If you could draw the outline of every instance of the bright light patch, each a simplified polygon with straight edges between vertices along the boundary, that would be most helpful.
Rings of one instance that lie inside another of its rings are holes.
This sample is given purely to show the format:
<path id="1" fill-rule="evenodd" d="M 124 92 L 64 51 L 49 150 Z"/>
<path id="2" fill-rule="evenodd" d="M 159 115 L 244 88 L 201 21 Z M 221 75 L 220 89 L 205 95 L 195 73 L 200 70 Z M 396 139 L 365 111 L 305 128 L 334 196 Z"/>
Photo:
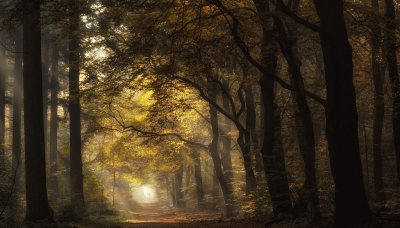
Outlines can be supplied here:
<path id="1" fill-rule="evenodd" d="M 148 198 L 154 198 L 155 194 L 154 189 L 150 188 L 152 187 L 146 186 L 142 186 L 142 190 L 144 194 L 145 197 Z"/>
<path id="2" fill-rule="evenodd" d="M 134 200 L 140 203 L 150 203 L 157 202 L 158 200 L 155 189 L 148 185 L 143 185 L 145 186 L 138 186 L 133 189 L 132 194 Z"/>

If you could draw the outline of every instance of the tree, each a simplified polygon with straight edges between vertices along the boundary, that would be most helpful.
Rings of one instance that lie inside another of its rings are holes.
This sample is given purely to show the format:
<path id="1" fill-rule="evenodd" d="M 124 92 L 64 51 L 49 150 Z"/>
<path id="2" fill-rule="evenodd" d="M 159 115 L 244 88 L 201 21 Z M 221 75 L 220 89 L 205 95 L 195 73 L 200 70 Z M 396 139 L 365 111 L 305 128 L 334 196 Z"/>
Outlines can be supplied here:
<path id="1" fill-rule="evenodd" d="M 73 216 L 75 220 L 79 220 L 83 215 L 85 211 L 85 207 L 83 189 L 82 157 L 81 132 L 81 119 L 79 83 L 79 72 L 80 38 L 78 34 L 79 30 L 79 6 L 77 0 L 72 0 L 70 11 L 73 12 L 70 21 L 69 35 L 70 39 L 69 44 L 69 103 L 70 123 L 70 173 L 71 195 L 71 206 Z"/>
<path id="2" fill-rule="evenodd" d="M 372 32 L 370 41 L 371 45 L 371 52 L 372 70 L 374 86 L 375 89 L 374 94 L 374 109 L 373 132 L 373 146 L 374 168 L 374 178 L 375 200 L 377 202 L 381 202 L 387 199 L 383 191 L 384 185 L 383 181 L 382 158 L 382 132 L 384 117 L 384 102 L 383 81 L 384 75 L 382 71 L 381 61 L 382 61 L 380 48 L 381 44 L 382 33 L 380 27 L 381 21 L 378 19 L 372 22 L 375 23 L 371 25 L 371 30 Z M 371 0 L 372 7 L 378 15 L 379 12 L 379 4 L 378 0 Z"/>
<path id="3" fill-rule="evenodd" d="M 274 212 L 275 216 L 281 213 L 291 213 L 292 211 L 288 181 L 286 175 L 286 170 L 284 157 L 280 135 L 281 121 L 280 113 L 277 112 L 278 107 L 275 101 L 275 85 L 274 80 L 269 77 L 264 73 L 263 77 L 261 78 L 260 83 L 263 101 L 264 115 L 264 137 L 261 152 L 263 158 L 264 168 Z M 275 29 L 267 26 L 271 14 L 270 10 L 269 1 L 253 1 L 257 9 L 258 15 L 262 24 L 262 32 L 261 56 L 262 54 L 261 63 L 267 71 L 275 73 L 277 65 L 277 47 L 274 39 Z"/>
<path id="4" fill-rule="evenodd" d="M 395 10 L 393 0 L 385 0 L 385 6 L 386 10 L 385 14 L 386 24 L 386 31 L 384 35 L 384 39 L 386 44 L 385 49 L 387 60 L 388 65 L 389 77 L 391 84 L 391 92 L 393 108 L 392 116 L 393 122 L 393 136 L 396 159 L 397 171 L 398 180 L 400 181 L 400 122 L 400 82 L 397 63 L 397 44 L 396 31 L 395 14 Z"/>
<path id="5" fill-rule="evenodd" d="M 2 47 L 0 50 L 0 67 L 1 65 L 0 74 L 0 156 L 4 156 L 5 154 L 5 111 L 6 103 L 5 105 L 6 99 L 5 101 L 6 91 L 6 48 Z M 6 37 L 4 31 L 0 33 L 0 37 L 4 43 Z"/>
<path id="6" fill-rule="evenodd" d="M 15 30 L 15 38 L 14 75 L 14 86 L 13 91 L 14 95 L 13 104 L 13 112 L 12 135 L 12 167 L 14 172 L 17 172 L 15 183 L 15 187 L 16 191 L 14 191 L 14 197 L 18 191 L 20 184 L 20 175 L 22 162 L 21 159 L 21 122 L 22 112 L 21 108 L 22 104 L 22 72 L 23 66 L 22 62 L 23 58 L 22 51 L 22 35 L 20 29 Z M 12 207 L 14 207 L 14 201 Z"/>
<path id="7" fill-rule="evenodd" d="M 52 57 L 51 80 L 50 84 L 51 90 L 51 108 L 50 131 L 50 190 L 57 195 L 58 191 L 58 179 L 56 173 L 58 169 L 57 160 L 57 142 L 58 120 L 58 88 L 59 90 L 58 81 L 58 76 L 59 48 L 55 46 L 52 51 Z"/>
<path id="8" fill-rule="evenodd" d="M 297 104 L 297 109 L 295 115 L 297 114 L 296 124 L 299 125 L 297 130 L 300 135 L 299 139 L 299 144 L 305 143 L 304 149 L 301 145 L 300 148 L 305 150 L 301 151 L 305 165 L 305 177 L 306 175 L 305 185 L 307 189 L 311 210 L 311 216 L 313 221 L 321 219 L 322 216 L 319 209 L 319 199 L 317 193 L 317 184 L 315 170 L 315 138 L 311 114 L 305 93 L 303 77 L 301 72 L 298 58 L 294 54 L 298 51 L 294 49 L 297 39 L 293 37 L 290 41 L 287 35 L 282 21 L 276 13 L 273 17 L 274 19 L 274 23 L 278 31 L 279 37 L 279 42 L 282 52 L 288 63 L 288 70 L 291 77 L 291 83 L 295 90 L 293 99 Z M 298 0 L 293 3 L 298 6 Z"/>
<path id="9" fill-rule="evenodd" d="M 343 12 L 343 1 L 334 1 L 314 0 L 315 7 L 318 15 L 321 21 L 321 27 L 315 30 L 319 32 L 324 60 L 327 96 L 325 113 L 326 115 L 326 133 L 331 164 L 332 174 L 334 178 L 335 186 L 335 204 L 336 206 L 334 227 L 356 227 L 363 224 L 372 222 L 371 212 L 367 200 L 365 192 L 359 148 L 358 133 L 358 120 L 356 104 L 355 91 L 353 81 L 353 71 L 352 48 L 349 42 Z M 310 28 L 315 27 L 310 25 Z"/>
<path id="10" fill-rule="evenodd" d="M 49 210 L 46 185 L 46 169 L 44 137 L 43 112 L 42 81 L 41 56 L 41 45 L 40 18 L 40 10 L 41 0 L 22 0 L 23 11 L 23 15 L 25 19 L 23 26 L 23 56 L 24 66 L 23 71 L 24 107 L 25 148 L 25 165 L 26 187 L 26 199 L 27 203 L 26 210 L 26 216 L 25 220 L 35 222 L 39 220 L 48 219 L 52 221 L 52 216 Z"/>

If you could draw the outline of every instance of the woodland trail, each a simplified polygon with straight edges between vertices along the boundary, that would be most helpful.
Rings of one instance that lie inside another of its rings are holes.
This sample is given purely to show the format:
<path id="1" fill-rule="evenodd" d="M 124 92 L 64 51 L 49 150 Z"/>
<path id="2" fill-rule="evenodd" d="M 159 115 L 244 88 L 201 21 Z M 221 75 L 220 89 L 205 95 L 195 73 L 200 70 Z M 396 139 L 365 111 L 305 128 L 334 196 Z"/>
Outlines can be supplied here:
<path id="1" fill-rule="evenodd" d="M 222 215 L 220 212 L 216 212 L 207 210 L 202 211 L 190 209 L 178 209 L 168 206 L 166 206 L 165 202 L 155 202 L 151 203 L 142 203 L 137 206 L 134 211 L 120 211 L 132 219 L 124 220 L 124 222 L 135 223 L 157 222 L 170 223 L 183 223 L 197 221 L 206 221 L 219 220 Z"/>
<path id="2" fill-rule="evenodd" d="M 246 221 L 242 220 L 236 220 L 228 221 L 222 219 L 222 213 L 218 211 L 202 210 L 201 211 L 187 208 L 179 209 L 170 206 L 166 206 L 165 202 L 160 201 L 158 202 L 147 202 L 138 204 L 128 210 L 123 210 L 119 211 L 120 215 L 125 219 L 111 221 L 106 219 L 101 216 L 96 218 L 92 218 L 90 223 L 82 224 L 78 227 L 87 228 L 104 228 L 108 227 L 117 228 L 159 228 L 182 227 L 188 227 L 192 228 L 201 227 L 251 227 L 253 228 L 264 227 L 264 221 L 251 219 Z"/>

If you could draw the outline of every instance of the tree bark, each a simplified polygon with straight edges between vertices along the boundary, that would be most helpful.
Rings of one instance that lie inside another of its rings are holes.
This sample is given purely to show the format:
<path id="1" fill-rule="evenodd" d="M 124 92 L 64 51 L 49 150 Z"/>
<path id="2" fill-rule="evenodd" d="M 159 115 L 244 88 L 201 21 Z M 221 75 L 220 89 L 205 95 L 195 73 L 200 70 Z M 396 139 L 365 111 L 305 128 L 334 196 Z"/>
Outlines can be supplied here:
<path id="1" fill-rule="evenodd" d="M 321 23 L 321 32 L 319 32 L 324 59 L 327 96 L 326 105 L 326 133 L 333 177 L 335 184 L 335 202 L 336 206 L 334 227 L 355 227 L 372 221 L 371 212 L 367 200 L 365 192 L 361 162 L 358 137 L 358 118 L 357 114 L 355 90 L 353 82 L 353 73 L 352 48 L 349 42 L 343 12 L 343 0 L 334 1 L 314 0 L 315 7 L 319 16 Z"/>
<path id="2" fill-rule="evenodd" d="M 183 205 L 183 193 L 182 189 L 183 187 L 182 183 L 183 175 L 183 170 L 181 165 L 178 171 L 179 172 L 174 175 L 175 192 L 176 202 L 176 206 L 177 208 L 181 208 Z"/>
<path id="3" fill-rule="evenodd" d="M 297 123 L 301 125 L 299 133 L 301 134 L 299 145 L 304 141 L 305 145 L 305 153 L 302 153 L 305 165 L 305 169 L 306 179 L 305 183 L 308 191 L 308 196 L 311 209 L 312 221 L 320 220 L 322 216 L 319 207 L 319 200 L 317 192 L 317 184 L 315 172 L 315 138 L 311 114 L 307 101 L 307 98 L 305 94 L 303 78 L 300 69 L 299 61 L 296 57 L 292 46 L 296 43 L 297 39 L 296 38 L 289 40 L 282 22 L 277 14 L 275 14 L 274 19 L 279 35 L 279 42 L 283 53 L 288 63 L 292 84 L 295 90 L 293 97 L 294 100 L 297 104 L 297 110 L 300 121 Z M 298 5 L 297 0 L 294 5 Z"/>
<path id="4" fill-rule="evenodd" d="M 222 163 L 224 174 L 229 185 L 233 184 L 232 183 L 233 174 L 232 169 L 232 164 L 231 151 L 230 153 L 231 147 L 231 139 L 227 136 L 226 135 L 222 137 L 222 142 L 223 144 L 221 161 Z M 224 121 L 223 130 L 226 134 L 231 131 L 231 120 L 225 116 Z M 230 113 L 231 113 L 230 108 L 229 102 L 229 98 L 225 95 L 224 94 L 222 98 L 223 106 L 224 110 Z M 224 86 L 226 91 L 229 91 L 229 81 L 225 81 L 223 84 Z"/>
<path id="5" fill-rule="evenodd" d="M 385 11 L 386 24 L 385 41 L 386 45 L 385 46 L 389 73 L 389 77 L 391 82 L 391 90 L 393 109 L 392 115 L 393 125 L 393 134 L 395 153 L 396 157 L 397 175 L 400 183 L 400 82 L 398 70 L 397 65 L 397 57 L 396 53 L 397 49 L 396 26 L 395 17 L 395 10 L 393 0 L 385 0 L 386 12 Z"/>
<path id="6" fill-rule="evenodd" d="M 194 151 L 194 155 L 195 171 L 195 179 L 196 187 L 197 199 L 198 209 L 201 210 L 205 210 L 207 209 L 206 205 L 204 201 L 204 194 L 202 178 L 201 167 L 201 162 L 199 153 L 196 151 Z"/>
<path id="7" fill-rule="evenodd" d="M 79 76 L 80 72 L 79 67 L 79 51 L 80 39 L 77 33 L 79 30 L 79 13 L 74 13 L 70 19 L 70 28 L 69 35 L 70 39 L 69 46 L 69 102 L 70 124 L 70 174 L 71 196 L 71 207 L 74 220 L 79 220 L 83 215 L 85 211 L 85 207 L 83 189 L 82 156 L 81 147 L 81 123 L 80 114 L 81 112 L 80 107 Z M 71 10 L 78 11 L 77 0 L 73 0 Z"/>
<path id="8" fill-rule="evenodd" d="M 374 102 L 373 137 L 373 146 L 374 168 L 374 180 L 375 202 L 379 203 L 386 200 L 386 194 L 382 191 L 384 187 L 383 177 L 382 162 L 382 133 L 384 117 L 384 101 L 383 82 L 384 74 L 382 74 L 382 68 L 381 63 L 382 59 L 380 50 L 381 42 L 381 30 L 379 24 L 382 23 L 378 21 L 376 25 L 372 29 L 371 46 L 372 68 L 373 79 L 375 91 L 374 92 Z M 372 8 L 379 14 L 379 4 L 378 0 L 371 0 Z"/>
<path id="9" fill-rule="evenodd" d="M 58 169 L 57 160 L 57 142 L 58 120 L 57 110 L 58 108 L 58 75 L 59 49 L 56 45 L 52 51 L 52 63 L 51 74 L 52 74 L 51 81 L 51 108 L 50 131 L 50 189 L 55 195 L 58 194 L 58 179 L 56 173 Z"/>
<path id="10" fill-rule="evenodd" d="M 48 105 L 47 107 L 48 101 L 48 96 L 49 78 L 50 54 L 49 56 L 50 42 L 47 40 L 43 40 L 43 51 L 42 64 L 43 78 L 42 82 L 43 96 L 43 108 L 44 128 L 45 149 L 47 151 L 47 113 Z"/>
<path id="11" fill-rule="evenodd" d="M 173 207 L 177 207 L 177 203 L 176 196 L 175 191 L 176 193 L 175 182 L 175 176 L 172 176 L 171 179 L 171 183 L 172 187 L 170 192 L 172 200 L 172 205 Z"/>
<path id="12" fill-rule="evenodd" d="M 256 179 L 257 181 L 261 181 L 262 168 L 262 162 L 261 164 L 262 159 L 260 154 L 259 151 L 259 138 L 258 134 L 256 130 L 256 115 L 254 98 L 252 84 L 248 84 L 244 86 L 244 89 L 246 97 L 246 127 L 250 132 L 250 136 L 251 138 L 249 143 L 252 145 L 252 163 L 256 175 Z"/>
<path id="13" fill-rule="evenodd" d="M 222 191 L 225 203 L 227 213 L 227 217 L 232 217 L 235 215 L 234 208 L 232 192 L 225 177 L 221 168 L 221 160 L 218 151 L 218 139 L 219 135 L 218 124 L 218 118 L 217 111 L 216 107 L 209 103 L 210 116 L 212 129 L 212 142 L 209 146 L 209 150 L 211 154 L 214 166 L 214 169 Z M 212 82 L 210 82 L 211 85 L 209 89 L 209 95 L 210 99 L 216 102 L 217 98 L 216 97 L 215 89 L 213 89 Z"/>
<path id="14" fill-rule="evenodd" d="M 53 219 L 49 209 L 46 185 L 46 168 L 44 138 L 43 113 L 42 80 L 41 57 L 41 41 L 40 20 L 40 0 L 23 0 L 23 13 L 25 20 L 23 26 L 23 53 L 24 69 L 23 67 L 24 109 L 25 141 L 25 165 L 26 187 L 26 199 L 27 203 L 26 210 L 26 216 L 25 220 L 34 222 L 45 219 Z"/>
<path id="15" fill-rule="evenodd" d="M 22 103 L 22 71 L 23 67 L 22 62 L 23 55 L 22 54 L 22 37 L 21 30 L 17 29 L 14 34 L 15 40 L 15 46 L 14 67 L 14 92 L 13 105 L 12 142 L 12 165 L 13 171 L 18 173 L 15 175 L 16 181 L 15 179 L 14 196 L 11 205 L 13 211 L 16 205 L 16 197 L 20 187 L 21 165 L 22 167 L 21 154 L 21 121 L 22 113 L 21 109 Z"/>
<path id="16" fill-rule="evenodd" d="M 0 81 L 0 155 L 2 158 L 5 154 L 5 107 L 6 99 L 5 101 L 6 89 L 6 48 L 2 47 L 0 51 Z M 3 42 L 5 42 L 6 37 L 4 31 L 0 32 L 0 36 Z"/>
<path id="17" fill-rule="evenodd" d="M 262 93 L 264 113 L 264 125 L 263 144 L 261 149 L 261 153 L 263 158 L 264 168 L 274 213 L 276 216 L 282 213 L 292 213 L 292 208 L 288 181 L 286 175 L 286 170 L 283 150 L 281 143 L 281 135 L 280 131 L 281 127 L 281 121 L 279 113 L 277 113 L 277 105 L 275 102 L 275 92 L 274 81 L 269 77 L 264 75 L 260 82 L 261 89 Z M 261 0 L 254 0 L 262 25 L 263 33 L 261 51 L 262 56 L 261 63 L 268 72 L 275 72 L 277 65 L 277 49 L 274 35 L 276 31 L 267 27 L 267 24 L 270 19 L 271 12 L 269 6 L 269 1 Z"/>

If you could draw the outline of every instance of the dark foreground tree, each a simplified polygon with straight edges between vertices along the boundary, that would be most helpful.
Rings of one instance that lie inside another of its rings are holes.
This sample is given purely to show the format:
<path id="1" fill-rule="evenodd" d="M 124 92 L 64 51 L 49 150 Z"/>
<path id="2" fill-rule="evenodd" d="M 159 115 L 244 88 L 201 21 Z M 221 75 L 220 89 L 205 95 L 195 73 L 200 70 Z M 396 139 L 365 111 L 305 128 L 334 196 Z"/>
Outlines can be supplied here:
<path id="1" fill-rule="evenodd" d="M 26 221 L 36 222 L 39 220 L 47 219 L 52 220 L 52 216 L 49 210 L 46 185 L 46 169 L 44 137 L 43 112 L 42 85 L 41 50 L 40 12 L 40 0 L 23 0 L 23 14 L 24 18 L 23 31 L 23 53 L 24 67 L 23 71 L 24 105 L 25 146 L 25 165 L 26 187 L 26 199 L 27 203 L 26 210 Z"/>
<path id="2" fill-rule="evenodd" d="M 353 82 L 353 71 L 352 48 L 348 40 L 348 35 L 343 13 L 343 0 L 334 1 L 318 0 L 313 0 L 320 20 L 321 26 L 318 30 L 321 42 L 324 59 L 326 88 L 327 92 L 326 107 L 326 132 L 332 172 L 335 184 L 335 207 L 336 205 L 334 227 L 357 227 L 361 224 L 364 224 L 372 222 L 371 212 L 367 200 L 364 185 L 359 147 L 358 132 L 358 120 L 355 90 Z"/>
<path id="3" fill-rule="evenodd" d="M 69 35 L 70 39 L 69 46 L 69 102 L 70 124 L 70 174 L 71 196 L 71 206 L 73 218 L 75 220 L 79 220 L 83 215 L 85 211 L 83 188 L 82 158 L 81 145 L 81 120 L 80 116 L 81 110 L 80 111 L 79 74 L 79 50 L 80 39 L 78 35 L 79 27 L 79 10 L 78 1 L 73 0 L 71 6 L 71 11 L 75 12 L 71 17 Z"/>

